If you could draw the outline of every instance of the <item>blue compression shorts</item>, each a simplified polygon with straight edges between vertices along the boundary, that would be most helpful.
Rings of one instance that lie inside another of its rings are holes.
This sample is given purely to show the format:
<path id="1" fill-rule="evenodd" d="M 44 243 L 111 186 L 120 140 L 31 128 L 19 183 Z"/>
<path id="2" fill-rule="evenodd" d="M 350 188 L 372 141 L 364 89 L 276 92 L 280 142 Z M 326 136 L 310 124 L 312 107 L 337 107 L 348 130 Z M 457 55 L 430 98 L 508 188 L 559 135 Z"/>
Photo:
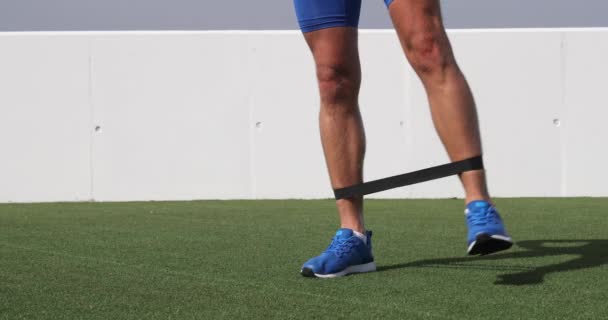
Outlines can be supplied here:
<path id="1" fill-rule="evenodd" d="M 361 0 L 294 0 L 296 13 L 300 27 L 303 32 L 309 32 L 332 27 L 358 27 L 361 5 Z M 393 0 L 384 0 L 387 8 Z"/>

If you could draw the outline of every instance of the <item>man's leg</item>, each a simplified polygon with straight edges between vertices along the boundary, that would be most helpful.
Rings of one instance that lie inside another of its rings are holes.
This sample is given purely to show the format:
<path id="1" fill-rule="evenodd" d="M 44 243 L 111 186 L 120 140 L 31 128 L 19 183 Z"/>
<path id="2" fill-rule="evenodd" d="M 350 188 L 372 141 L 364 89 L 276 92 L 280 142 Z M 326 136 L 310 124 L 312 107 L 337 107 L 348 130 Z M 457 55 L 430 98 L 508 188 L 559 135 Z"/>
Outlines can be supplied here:
<path id="1" fill-rule="evenodd" d="M 482 154 L 481 142 L 476 109 L 472 93 L 463 74 L 458 67 L 442 22 L 439 0 L 394 0 L 389 6 L 390 14 L 407 58 L 424 85 L 429 101 L 434 125 L 452 161 L 462 160 Z M 465 172 L 460 175 L 466 194 L 468 234 L 467 241 L 469 254 L 487 254 L 509 248 L 513 242 L 505 231 L 501 218 L 491 203 L 483 170 Z"/>
<path id="2" fill-rule="evenodd" d="M 315 60 L 321 105 L 319 117 L 322 143 L 332 187 L 339 188 L 362 182 L 362 171 L 365 148 L 365 138 L 363 126 L 358 106 L 358 98 L 361 76 L 357 42 L 357 27 L 361 4 L 360 0 L 295 0 L 294 3 L 299 23 Z M 347 274 L 374 271 L 376 268 L 371 251 L 371 231 L 366 232 L 363 220 L 363 204 L 362 197 L 336 201 L 342 225 L 325 251 L 304 263 L 300 272 L 303 276 L 328 278 L 342 276 Z"/>
<path id="3" fill-rule="evenodd" d="M 320 106 L 319 121 L 323 148 L 331 182 L 333 188 L 339 188 L 361 183 L 365 145 L 365 135 L 358 104 L 358 97 L 361 79 L 361 75 L 357 43 L 357 29 L 349 27 L 339 27 L 326 29 L 305 33 L 305 38 L 311 49 L 315 61 L 320 95 Z M 363 201 L 361 197 L 336 201 L 342 228 L 348 228 L 364 234 L 365 230 L 363 219 Z"/>
<path id="4" fill-rule="evenodd" d="M 404 51 L 411 65 L 420 78 L 426 90 L 430 105 L 433 121 L 440 138 L 453 162 L 482 154 L 478 122 L 474 100 L 470 89 L 454 58 L 451 47 L 443 26 L 438 0 L 394 0 L 389 7 L 390 13 Z M 476 200 L 489 200 L 484 171 L 479 170 L 462 173 L 461 178 L 465 190 L 467 203 Z"/>
<path id="5" fill-rule="evenodd" d="M 333 188 L 341 188 L 362 182 L 362 173 L 365 150 L 365 135 L 358 104 L 358 98 L 361 76 L 357 42 L 357 29 L 353 27 L 332 27 L 309 32 L 305 32 L 304 36 L 311 49 L 315 61 L 321 102 L 319 117 L 322 144 L 331 182 Z M 351 273 L 368 272 L 376 269 L 371 250 L 371 232 L 365 230 L 363 219 L 363 197 L 338 200 L 337 204 L 341 225 L 328 248 L 322 253 L 304 263 L 301 272 L 303 276 L 328 278 L 341 276 Z"/>

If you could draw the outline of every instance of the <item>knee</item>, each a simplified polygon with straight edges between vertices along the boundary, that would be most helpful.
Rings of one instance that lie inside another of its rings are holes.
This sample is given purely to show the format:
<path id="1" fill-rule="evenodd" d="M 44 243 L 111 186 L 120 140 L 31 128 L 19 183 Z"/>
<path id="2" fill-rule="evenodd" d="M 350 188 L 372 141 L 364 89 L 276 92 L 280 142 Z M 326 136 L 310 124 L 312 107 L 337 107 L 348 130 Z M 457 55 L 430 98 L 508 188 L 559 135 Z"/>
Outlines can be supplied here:
<path id="1" fill-rule="evenodd" d="M 322 64 L 317 66 L 317 76 L 322 105 L 350 105 L 353 101 L 356 106 L 356 104 L 360 83 L 360 74 L 358 70 L 354 70 L 345 66 L 337 64 Z"/>
<path id="2" fill-rule="evenodd" d="M 407 36 L 405 40 L 405 47 L 406 53 L 412 67 L 420 77 L 425 78 L 431 76 L 439 76 L 443 75 L 447 68 L 455 63 L 449 42 L 443 30 L 429 31 L 416 32 Z"/>

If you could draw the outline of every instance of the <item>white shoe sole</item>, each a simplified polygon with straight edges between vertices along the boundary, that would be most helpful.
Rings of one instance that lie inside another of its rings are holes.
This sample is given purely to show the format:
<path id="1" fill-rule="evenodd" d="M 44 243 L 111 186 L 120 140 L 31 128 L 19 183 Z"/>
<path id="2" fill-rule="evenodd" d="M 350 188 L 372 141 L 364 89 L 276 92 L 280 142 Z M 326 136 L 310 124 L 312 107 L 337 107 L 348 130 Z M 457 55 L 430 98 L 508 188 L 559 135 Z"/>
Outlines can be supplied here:
<path id="1" fill-rule="evenodd" d="M 314 273 L 315 277 L 322 278 L 333 278 L 345 276 L 349 274 L 359 273 L 363 273 L 376 271 L 376 266 L 375 262 L 370 262 L 370 263 L 358 265 L 350 266 L 343 270 L 337 273 L 331 274 L 320 274 Z"/>

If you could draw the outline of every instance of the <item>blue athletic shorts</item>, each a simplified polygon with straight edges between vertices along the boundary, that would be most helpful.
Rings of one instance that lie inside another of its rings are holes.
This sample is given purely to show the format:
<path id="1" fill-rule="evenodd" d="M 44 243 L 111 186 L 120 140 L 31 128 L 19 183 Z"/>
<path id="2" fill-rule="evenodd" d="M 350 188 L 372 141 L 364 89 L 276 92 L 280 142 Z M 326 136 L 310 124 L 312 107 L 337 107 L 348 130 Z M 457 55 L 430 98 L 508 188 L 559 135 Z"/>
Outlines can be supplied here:
<path id="1" fill-rule="evenodd" d="M 361 5 L 361 0 L 294 0 L 296 13 L 300 27 L 303 32 L 309 32 L 322 29 L 334 27 L 358 27 Z M 393 0 L 384 0 L 387 8 Z"/>

